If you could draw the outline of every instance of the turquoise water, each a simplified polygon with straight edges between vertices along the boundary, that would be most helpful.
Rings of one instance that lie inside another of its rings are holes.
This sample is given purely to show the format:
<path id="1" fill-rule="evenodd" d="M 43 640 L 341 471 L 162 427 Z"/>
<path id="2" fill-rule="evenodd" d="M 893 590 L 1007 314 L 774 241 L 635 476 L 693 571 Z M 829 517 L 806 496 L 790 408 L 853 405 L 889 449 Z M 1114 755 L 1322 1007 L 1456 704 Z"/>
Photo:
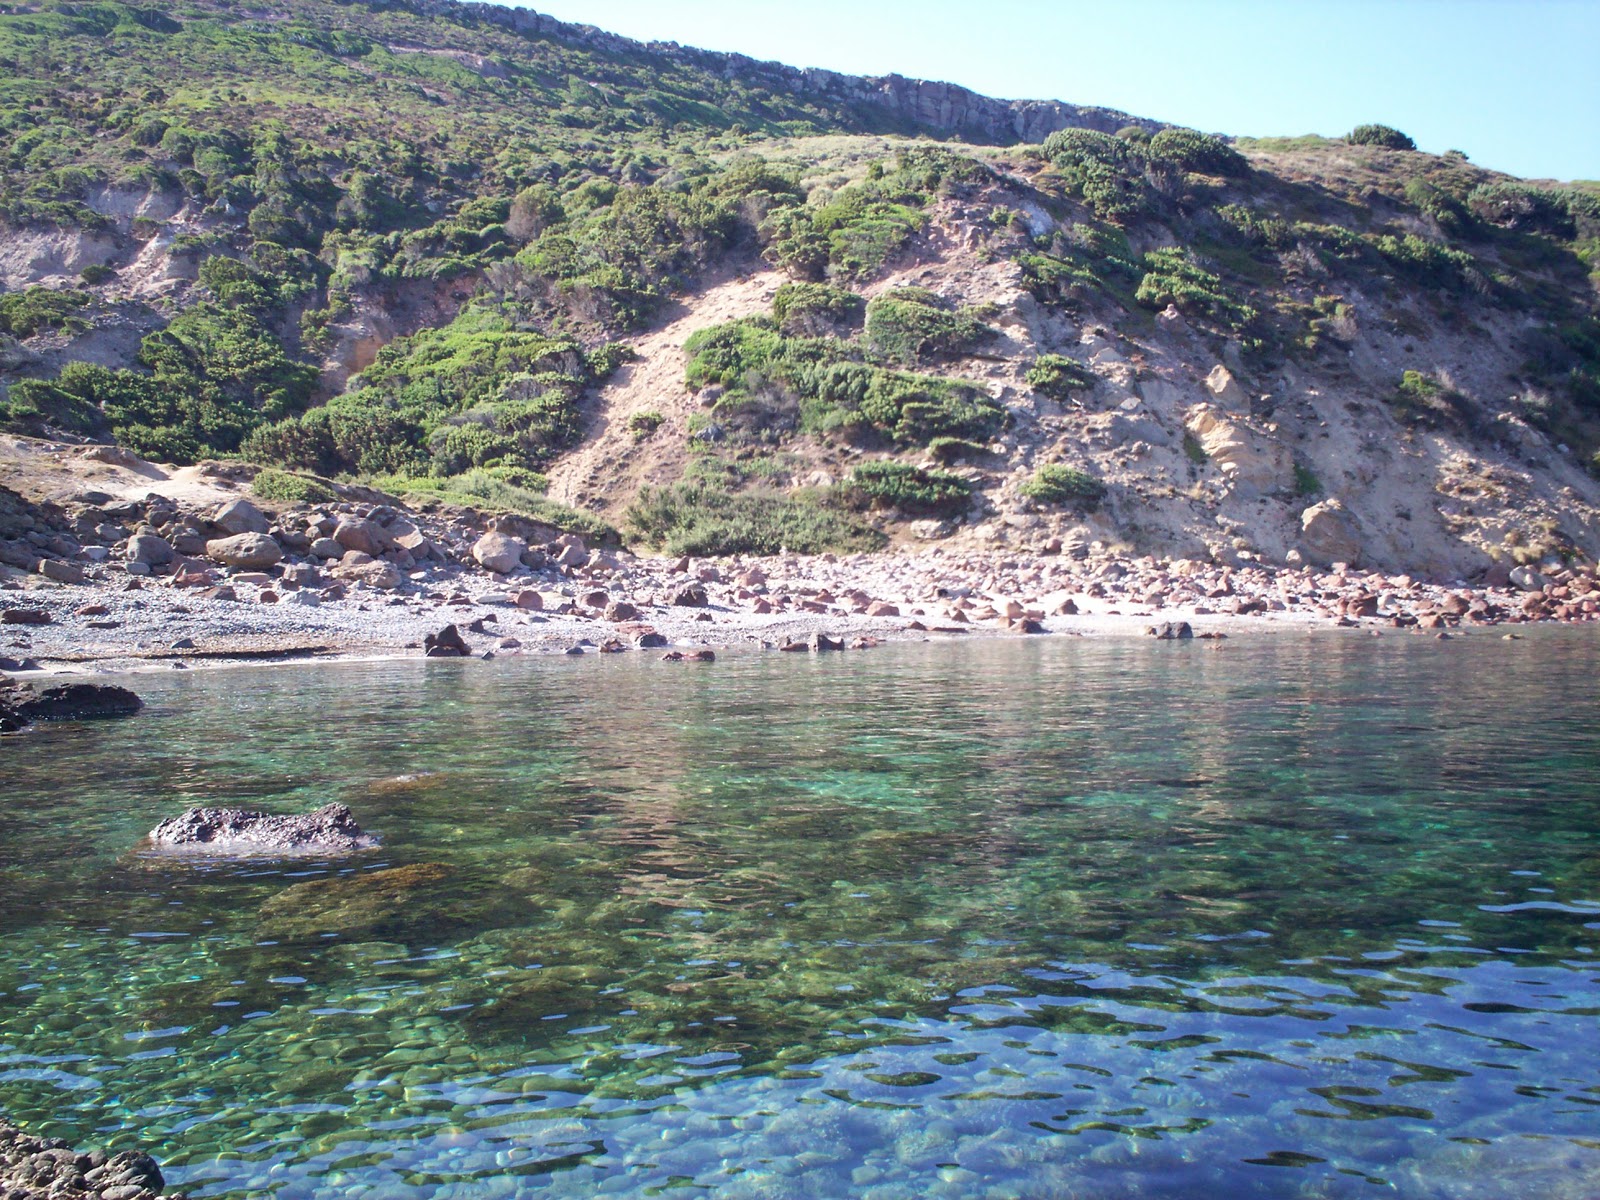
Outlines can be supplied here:
<path id="1" fill-rule="evenodd" d="M 1189 644 L 1054 639 L 902 646 L 829 657 L 745 654 L 702 667 L 633 656 L 327 666 L 140 676 L 144 716 L 8 738 L 0 752 L 0 1111 L 53 1136 L 150 1147 L 175 1182 L 205 1197 L 1315 1197 L 1592 1197 L 1600 1192 L 1600 646 L 1592 631 L 1556 631 L 1522 640 L 1346 636 L 1332 632 Z M 187 867 L 127 853 L 156 821 L 197 803 L 302 809 L 345 800 L 386 845 L 358 863 Z"/>

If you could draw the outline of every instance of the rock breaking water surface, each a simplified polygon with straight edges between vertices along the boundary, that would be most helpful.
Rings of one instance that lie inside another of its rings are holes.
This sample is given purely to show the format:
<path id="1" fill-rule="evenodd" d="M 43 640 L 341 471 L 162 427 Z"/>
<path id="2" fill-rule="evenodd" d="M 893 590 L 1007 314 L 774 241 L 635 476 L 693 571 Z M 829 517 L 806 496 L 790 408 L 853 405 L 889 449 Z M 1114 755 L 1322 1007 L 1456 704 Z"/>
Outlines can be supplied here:
<path id="1" fill-rule="evenodd" d="M 735 655 L 709 667 L 597 658 L 333 666 L 140 677 L 148 712 L 131 722 L 51 728 L 4 742 L 0 844 L 0 1109 L 39 1133 L 151 1149 L 174 1183 L 206 1197 L 465 1197 L 701 1194 L 719 1197 L 1594 1197 L 1600 1180 L 1600 639 L 1576 629 L 1506 641 L 1288 634 L 1205 645 L 1063 640 L 890 647 L 862 655 Z M 385 839 L 383 851 L 342 864 L 178 863 L 125 853 L 158 821 L 196 803 L 304 811 L 339 799 Z"/>

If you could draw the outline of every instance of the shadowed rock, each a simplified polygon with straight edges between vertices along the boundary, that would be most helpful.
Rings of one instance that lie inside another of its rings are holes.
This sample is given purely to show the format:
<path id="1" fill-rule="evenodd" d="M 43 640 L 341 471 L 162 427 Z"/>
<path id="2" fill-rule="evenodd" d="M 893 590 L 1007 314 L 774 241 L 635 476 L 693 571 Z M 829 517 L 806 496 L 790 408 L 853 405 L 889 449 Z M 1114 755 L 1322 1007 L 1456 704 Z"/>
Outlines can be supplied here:
<path id="1" fill-rule="evenodd" d="M 341 804 L 330 804 L 308 814 L 280 815 L 233 808 L 195 808 L 161 823 L 148 835 L 151 846 L 158 850 L 200 854 L 283 857 L 345 855 L 377 847 L 377 839 L 361 830 L 348 807 Z"/>
<path id="2" fill-rule="evenodd" d="M 0 680 L 0 732 L 12 732 L 38 721 L 90 719 L 133 715 L 142 708 L 142 700 L 132 691 L 119 687 L 85 684 L 71 684 L 40 689 L 25 683 Z"/>

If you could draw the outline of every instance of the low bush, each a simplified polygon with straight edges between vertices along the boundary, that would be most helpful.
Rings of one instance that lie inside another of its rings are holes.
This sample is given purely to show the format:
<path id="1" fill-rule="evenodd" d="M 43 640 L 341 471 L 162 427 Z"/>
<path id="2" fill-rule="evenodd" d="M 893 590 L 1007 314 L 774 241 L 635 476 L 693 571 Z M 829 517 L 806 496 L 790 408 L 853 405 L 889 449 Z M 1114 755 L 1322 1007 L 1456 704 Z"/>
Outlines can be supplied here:
<path id="1" fill-rule="evenodd" d="M 1093 507 L 1105 495 L 1105 487 L 1102 482 L 1084 471 L 1057 464 L 1046 464 L 1037 469 L 1031 479 L 1022 484 L 1019 490 L 1023 496 L 1042 504 L 1060 506 L 1076 504 Z"/>
<path id="2" fill-rule="evenodd" d="M 1025 380 L 1030 387 L 1047 397 L 1064 402 L 1070 400 L 1072 391 L 1088 389 L 1094 386 L 1098 378 L 1086 365 L 1060 354 L 1041 354 L 1026 372 Z"/>
<path id="3" fill-rule="evenodd" d="M 947 515 L 964 509 L 971 495 L 972 485 L 967 479 L 949 472 L 923 469 L 910 464 L 889 460 L 861 464 L 854 469 L 846 486 L 866 504 L 875 507 L 893 507 L 908 513 Z"/>
<path id="4" fill-rule="evenodd" d="M 1569 203 L 1559 191 L 1539 188 L 1520 183 L 1503 182 L 1477 187 L 1468 195 L 1466 205 L 1473 215 L 1493 226 L 1516 231 L 1546 234 L 1567 241 L 1576 236 L 1576 223 Z"/>
<path id="5" fill-rule="evenodd" d="M 892 291 L 874 299 L 866 307 L 864 342 L 872 350 L 895 362 L 912 363 L 935 356 L 955 356 L 968 352 L 993 330 L 965 313 L 949 311 L 936 296 L 922 289 L 903 288 Z"/>
<path id="6" fill-rule="evenodd" d="M 644 411 L 631 414 L 626 425 L 636 438 L 644 438 L 652 434 L 664 423 L 665 419 L 661 413 L 653 411 Z"/>
<path id="7" fill-rule="evenodd" d="M 254 495 L 264 500 L 289 504 L 321 504 L 333 502 L 337 497 L 336 491 L 327 481 L 308 475 L 268 468 L 260 471 L 252 482 L 251 490 Z"/>
<path id="8" fill-rule="evenodd" d="M 1412 151 L 1416 149 L 1414 141 L 1408 136 L 1397 129 L 1386 125 L 1373 123 L 1358 125 L 1346 137 L 1346 141 L 1354 145 L 1369 145 L 1393 150 Z"/>
<path id="9" fill-rule="evenodd" d="M 678 484 L 667 487 L 643 489 L 627 514 L 628 527 L 644 542 L 671 555 L 717 556 L 739 554 L 854 552 L 880 549 L 887 538 L 852 515 L 825 505 L 811 495 L 792 496 L 761 490 L 734 493 L 703 485 Z"/>
<path id="10" fill-rule="evenodd" d="M 981 456 L 989 452 L 987 446 L 963 438 L 940 436 L 930 440 L 927 446 L 928 453 L 937 461 L 946 465 L 956 462 Z"/>
<path id="11" fill-rule="evenodd" d="M 19 338 L 26 338 L 43 331 L 54 330 L 80 330 L 88 326 L 79 314 L 91 301 L 89 294 L 74 290 L 59 290 L 35 285 L 19 291 L 0 292 L 0 330 Z"/>
<path id="12" fill-rule="evenodd" d="M 773 299 L 773 315 L 781 331 L 788 335 L 818 336 L 851 326 L 859 322 L 864 306 L 863 298 L 849 290 L 822 283 L 792 282 L 780 286 Z"/>
<path id="13" fill-rule="evenodd" d="M 1182 128 L 1168 128 L 1155 133 L 1149 140 L 1149 155 L 1158 163 L 1169 164 L 1183 170 L 1232 177 L 1248 175 L 1248 164 L 1242 155 L 1226 142 L 1217 137 Z"/>
<path id="14" fill-rule="evenodd" d="M 1436 377 L 1416 370 L 1405 370 L 1390 400 L 1390 408 L 1403 423 L 1431 428 L 1469 423 L 1471 418 L 1471 408 L 1465 397 Z"/>
<path id="15" fill-rule="evenodd" d="M 1253 322 L 1258 314 L 1254 308 L 1235 298 L 1217 275 L 1201 267 L 1182 248 L 1168 247 L 1149 252 L 1145 256 L 1147 271 L 1135 294 L 1138 304 L 1151 309 L 1162 309 L 1171 303 L 1190 318 L 1203 318 L 1236 332 Z"/>

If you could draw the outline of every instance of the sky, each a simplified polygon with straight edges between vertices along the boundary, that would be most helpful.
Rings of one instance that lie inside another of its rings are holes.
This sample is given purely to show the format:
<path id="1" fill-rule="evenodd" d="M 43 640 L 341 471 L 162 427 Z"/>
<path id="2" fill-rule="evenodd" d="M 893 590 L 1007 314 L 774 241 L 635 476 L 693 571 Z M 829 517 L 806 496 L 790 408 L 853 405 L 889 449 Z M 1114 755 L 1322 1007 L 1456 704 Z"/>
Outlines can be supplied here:
<path id="1" fill-rule="evenodd" d="M 646 40 L 659 40 L 857 74 L 895 74 L 956 82 L 990 96 L 1065 100 L 1232 135 L 1342 135 L 1358 124 L 1375 121 L 1398 127 L 1429 152 L 1459 149 L 1480 165 L 1532 178 L 1600 180 L 1600 0 L 1098 0 L 785 0 L 535 0 L 520 6 Z"/>

